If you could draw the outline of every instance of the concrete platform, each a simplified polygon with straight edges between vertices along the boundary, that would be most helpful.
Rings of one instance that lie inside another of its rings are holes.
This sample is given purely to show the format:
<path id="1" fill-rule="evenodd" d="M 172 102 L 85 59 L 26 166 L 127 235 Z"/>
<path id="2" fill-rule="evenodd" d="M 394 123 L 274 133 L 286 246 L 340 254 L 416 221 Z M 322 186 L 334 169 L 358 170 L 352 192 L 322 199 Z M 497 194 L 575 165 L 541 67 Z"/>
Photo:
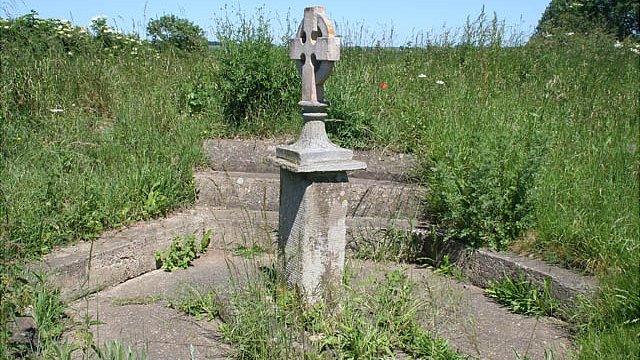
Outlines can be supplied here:
<path id="1" fill-rule="evenodd" d="M 194 234 L 201 237 L 205 231 L 212 230 L 210 249 L 232 249 L 240 245 L 250 246 L 256 244 L 266 249 L 275 249 L 278 214 L 272 211 L 264 211 L 216 208 L 208 206 L 197 206 L 191 209 L 180 211 L 163 218 L 137 223 L 128 227 L 106 232 L 93 242 L 84 242 L 58 249 L 44 257 L 43 261 L 32 266 L 33 269 L 48 272 L 50 281 L 60 288 L 63 299 L 71 300 L 127 280 L 156 269 L 154 252 L 167 248 L 175 237 Z M 347 221 L 347 240 L 365 237 L 372 239 L 382 239 L 386 234 L 386 229 L 396 229 L 408 231 L 412 228 L 412 223 L 403 219 L 393 219 L 366 217 L 349 217 Z"/>
<path id="2" fill-rule="evenodd" d="M 279 168 L 273 160 L 276 153 L 276 145 L 293 143 L 293 139 L 272 139 L 268 140 L 248 139 L 209 139 L 204 142 L 203 147 L 210 169 L 217 171 L 265 173 L 279 173 Z M 353 159 L 367 163 L 367 169 L 354 171 L 349 173 L 353 178 L 379 180 L 406 181 L 412 178 L 416 162 L 412 155 L 383 151 L 359 151 L 355 150 Z"/>
<path id="3" fill-rule="evenodd" d="M 268 211 L 278 211 L 279 201 L 279 175 L 274 173 L 225 172 L 221 171 L 201 171 L 195 174 L 196 187 L 198 192 L 198 203 L 208 206 Z M 348 201 L 349 205 L 348 216 L 357 217 L 401 218 L 410 219 L 416 219 L 422 212 L 421 200 L 424 199 L 426 190 L 418 185 L 386 180 L 374 180 L 351 177 L 349 183 Z"/>
<path id="4" fill-rule="evenodd" d="M 192 288 L 204 291 L 214 289 L 219 293 L 228 293 L 233 285 L 253 278 L 258 266 L 269 263 L 273 260 L 266 256 L 255 261 L 233 256 L 224 251 L 211 251 L 195 261 L 193 267 L 168 273 L 160 270 L 153 271 L 73 303 L 72 316 L 77 319 L 87 315 L 101 322 L 92 329 L 99 343 L 117 339 L 127 344 L 146 349 L 150 359 L 187 359 L 191 350 L 201 358 L 224 358 L 231 355 L 232 349 L 222 341 L 218 329 L 219 321 L 198 321 L 167 307 L 167 300 L 179 297 Z M 484 296 L 482 289 L 434 274 L 431 270 L 412 267 L 402 267 L 412 280 L 417 283 L 417 297 L 423 301 L 424 307 L 421 312 L 421 323 L 428 329 L 448 340 L 455 349 L 474 358 L 482 359 L 511 360 L 515 358 L 514 351 L 521 355 L 527 355 L 532 359 L 544 359 L 544 350 L 553 350 L 557 359 L 563 359 L 571 345 L 563 323 L 558 320 L 544 317 L 539 319 L 513 314 Z M 350 273 L 356 274 L 355 288 L 367 292 L 372 279 L 379 278 L 399 265 L 349 260 Z"/>

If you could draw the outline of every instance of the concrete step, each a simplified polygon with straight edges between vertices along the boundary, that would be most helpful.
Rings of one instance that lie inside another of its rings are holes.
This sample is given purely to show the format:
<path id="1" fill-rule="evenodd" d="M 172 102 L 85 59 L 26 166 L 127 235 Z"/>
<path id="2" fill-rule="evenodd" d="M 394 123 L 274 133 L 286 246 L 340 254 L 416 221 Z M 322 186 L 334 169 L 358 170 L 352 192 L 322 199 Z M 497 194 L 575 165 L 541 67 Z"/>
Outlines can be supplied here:
<path id="1" fill-rule="evenodd" d="M 254 279 L 258 266 L 272 263 L 274 259 L 268 256 L 247 260 L 222 250 L 213 250 L 196 260 L 189 269 L 170 272 L 155 270 L 73 303 L 71 316 L 78 321 L 86 316 L 99 321 L 92 328 L 94 334 L 98 334 L 97 341 L 120 340 L 126 344 L 146 349 L 150 359 L 187 359 L 191 350 L 200 358 L 224 358 L 232 355 L 232 349 L 222 341 L 218 327 L 219 321 L 198 321 L 167 307 L 170 301 L 181 297 L 193 289 L 203 292 L 214 290 L 219 294 L 226 295 L 239 284 Z M 562 321 L 544 317 L 536 318 L 513 314 L 484 296 L 482 289 L 435 274 L 429 269 L 348 259 L 349 273 L 356 275 L 350 286 L 363 293 L 371 290 L 371 281 L 383 278 L 390 270 L 400 268 L 416 283 L 415 294 L 423 306 L 420 316 L 422 326 L 448 341 L 457 351 L 479 359 L 513 360 L 515 351 L 521 356 L 533 359 L 545 359 L 545 350 L 554 350 L 555 359 L 563 359 L 571 346 L 568 333 Z"/>
<path id="2" fill-rule="evenodd" d="M 198 203 L 215 207 L 236 208 L 267 211 L 277 211 L 279 206 L 279 174 L 273 173 L 232 172 L 218 171 L 202 171 L 195 174 L 196 187 L 198 192 Z M 394 181 L 350 178 L 349 205 L 349 216 L 356 217 L 403 218 L 411 219 L 418 218 L 422 211 L 421 202 L 425 195 L 425 189 L 421 186 Z"/>
<path id="3" fill-rule="evenodd" d="M 249 139 L 211 139 L 204 142 L 203 147 L 209 165 L 212 170 L 234 172 L 279 173 L 279 168 L 273 161 L 277 145 L 292 143 L 284 139 L 261 140 Z M 394 153 L 387 151 L 354 151 L 354 159 L 367 163 L 367 169 L 349 172 L 350 177 L 368 179 L 381 180 L 406 181 L 412 177 L 416 166 L 415 158 L 409 154 Z"/>
<path id="4" fill-rule="evenodd" d="M 106 232 L 93 242 L 83 242 L 56 250 L 46 256 L 43 261 L 32 266 L 36 270 L 45 271 L 54 285 L 61 288 L 63 298 L 67 300 L 78 298 L 82 296 L 119 283 L 156 269 L 154 253 L 167 248 L 175 237 L 193 234 L 200 237 L 205 231 L 212 230 L 212 239 L 209 249 L 233 249 L 239 245 L 249 246 L 257 244 L 273 252 L 276 246 L 277 212 L 236 209 L 224 209 L 205 206 L 197 206 L 191 209 L 174 213 L 164 218 L 137 223 L 129 227 Z M 347 221 L 347 241 L 363 238 L 383 241 L 388 235 L 388 229 L 410 230 L 413 225 L 409 220 L 361 217 L 349 217 Z"/>

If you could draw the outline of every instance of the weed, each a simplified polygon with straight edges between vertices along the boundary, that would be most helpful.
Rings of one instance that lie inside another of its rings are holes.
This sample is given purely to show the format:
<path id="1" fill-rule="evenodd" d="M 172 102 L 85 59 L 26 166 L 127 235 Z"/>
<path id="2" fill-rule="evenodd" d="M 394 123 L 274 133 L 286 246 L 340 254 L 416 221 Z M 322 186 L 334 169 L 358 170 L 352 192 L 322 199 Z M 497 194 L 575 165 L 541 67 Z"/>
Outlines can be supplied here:
<path id="1" fill-rule="evenodd" d="M 193 316 L 200 320 L 202 319 L 211 320 L 219 316 L 220 309 L 220 305 L 217 300 L 215 292 L 211 291 L 203 293 L 195 289 L 190 289 L 187 295 L 175 300 L 170 301 L 169 306 L 188 315 Z"/>
<path id="2" fill-rule="evenodd" d="M 142 351 L 137 351 L 128 346 L 124 345 L 118 341 L 111 341 L 106 343 L 102 346 L 98 346 L 94 345 L 91 349 L 95 352 L 96 360 L 143 360 L 147 359 L 146 353 Z"/>
<path id="3" fill-rule="evenodd" d="M 461 280 L 465 279 L 465 275 L 462 270 L 455 262 L 451 261 L 449 255 L 445 254 L 439 262 L 435 263 L 436 266 L 434 272 L 441 275 L 446 276 L 452 277 L 456 279 L 461 281 Z"/>
<path id="4" fill-rule="evenodd" d="M 485 292 L 488 296 L 494 299 L 499 303 L 506 306 L 510 310 L 516 313 L 535 316 L 552 316 L 558 311 L 559 303 L 550 293 L 550 283 L 546 278 L 541 288 L 526 279 L 524 275 L 520 274 L 518 278 L 505 277 L 500 281 L 491 281 Z"/>
<path id="5" fill-rule="evenodd" d="M 248 258 L 253 258 L 260 255 L 264 253 L 266 251 L 259 245 L 255 244 L 249 247 L 242 245 L 237 246 L 233 251 L 233 255 Z"/>
<path id="6" fill-rule="evenodd" d="M 155 256 L 157 267 L 168 271 L 172 271 L 176 269 L 185 269 L 191 265 L 191 262 L 207 249 L 211 239 L 212 231 L 208 231 L 203 234 L 199 245 L 195 245 L 196 238 L 193 234 L 182 237 L 175 237 L 169 247 L 163 251 L 159 251 L 155 253 Z"/>
<path id="7" fill-rule="evenodd" d="M 422 304 L 413 299 L 413 286 L 402 271 L 398 270 L 390 273 L 383 279 L 366 286 L 367 291 L 344 286 L 339 311 L 324 302 L 306 306 L 296 291 L 291 290 L 276 277 L 268 276 L 242 288 L 232 294 L 229 305 L 235 310 L 235 316 L 221 327 L 224 337 L 233 344 L 240 358 L 324 358 L 328 356 L 338 358 L 377 358 L 394 356 L 395 352 L 403 352 L 411 356 L 438 359 L 456 359 L 460 356 L 448 348 L 446 342 L 435 338 L 419 326 L 416 319 Z"/>
<path id="8" fill-rule="evenodd" d="M 220 48 L 217 54 L 218 62 L 218 88 L 221 95 L 221 105 L 224 118 L 236 131 L 271 133 L 276 129 L 282 129 L 283 125 L 297 124 L 296 114 L 299 77 L 293 64 L 282 49 L 274 44 L 269 23 L 259 8 L 254 17 L 247 17 L 239 11 L 231 15 L 225 9 L 225 14 L 216 21 L 216 36 L 220 41 Z M 282 121 L 283 118 L 296 120 Z"/>
<path id="9" fill-rule="evenodd" d="M 420 262 L 424 259 L 419 258 L 421 254 L 421 245 L 413 235 L 408 231 L 390 226 L 388 229 L 382 230 L 382 233 L 373 234 L 364 233 L 357 236 L 349 245 L 354 252 L 356 258 L 378 261 L 415 262 Z"/>

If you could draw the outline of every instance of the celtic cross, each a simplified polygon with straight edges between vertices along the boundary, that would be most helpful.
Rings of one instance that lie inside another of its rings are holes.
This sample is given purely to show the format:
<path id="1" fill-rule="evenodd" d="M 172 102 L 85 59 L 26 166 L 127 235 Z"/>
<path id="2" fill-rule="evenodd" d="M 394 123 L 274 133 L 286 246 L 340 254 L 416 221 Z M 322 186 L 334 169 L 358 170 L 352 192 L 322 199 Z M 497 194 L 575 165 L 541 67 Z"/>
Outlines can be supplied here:
<path id="1" fill-rule="evenodd" d="M 305 8 L 303 19 L 296 34 L 297 37 L 290 40 L 290 58 L 297 60 L 299 69 L 302 76 L 302 106 L 309 105 L 313 106 L 324 102 L 323 85 L 333 67 L 334 62 L 340 59 L 340 39 L 335 36 L 335 31 L 330 19 L 326 16 L 324 7 L 316 6 Z"/>
<path id="2" fill-rule="evenodd" d="M 328 105 L 324 101 L 324 83 L 330 74 L 336 61 L 340 60 L 340 38 L 336 37 L 334 28 L 332 23 L 325 13 L 324 7 L 316 6 L 304 8 L 304 17 L 299 26 L 295 37 L 290 40 L 290 58 L 296 61 L 302 78 L 302 98 L 299 104 L 301 108 L 304 123 L 299 139 L 293 144 L 277 146 L 276 151 L 276 159 L 281 166 L 297 173 L 327 171 L 345 171 L 365 168 L 366 164 L 353 160 L 353 154 L 351 150 L 342 148 L 332 143 L 327 135 L 324 122 L 327 116 L 326 110 Z"/>

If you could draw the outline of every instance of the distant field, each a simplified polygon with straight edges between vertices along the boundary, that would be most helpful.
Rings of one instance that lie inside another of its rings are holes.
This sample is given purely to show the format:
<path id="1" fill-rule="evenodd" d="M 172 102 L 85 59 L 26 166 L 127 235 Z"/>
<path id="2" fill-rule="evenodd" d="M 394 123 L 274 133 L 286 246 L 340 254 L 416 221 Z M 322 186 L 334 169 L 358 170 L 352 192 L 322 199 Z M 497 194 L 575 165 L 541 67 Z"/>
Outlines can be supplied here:
<path id="1" fill-rule="evenodd" d="M 638 136 L 639 119 L 640 57 L 630 42 L 616 48 L 611 37 L 557 34 L 553 39 L 537 39 L 524 46 L 506 48 L 498 46 L 437 46 L 397 49 L 346 49 L 326 87 L 332 117 L 343 121 L 328 124 L 333 140 L 354 148 L 376 148 L 415 153 L 420 161 L 419 177 L 432 189 L 425 212 L 451 236 L 473 244 L 534 253 L 550 261 L 600 276 L 610 288 L 598 305 L 603 320 L 608 317 L 615 323 L 631 322 L 620 331 L 628 335 L 638 331 L 640 308 L 638 261 L 640 257 L 639 171 Z M 97 236 L 103 230 L 162 214 L 194 202 L 192 169 L 203 162 L 200 146 L 203 139 L 224 136 L 265 137 L 295 133 L 300 127 L 297 107 L 298 87 L 295 69 L 284 48 L 247 47 L 226 52 L 223 47 L 204 54 L 145 53 L 115 55 L 98 50 L 70 54 L 56 49 L 37 51 L 18 46 L 1 49 L 0 110 L 2 145 L 0 227 L 0 269 L 37 257 L 56 246 Z M 276 88 L 263 99 L 267 108 L 250 107 L 243 118 L 229 121 L 229 94 L 260 94 L 261 88 L 243 89 L 228 73 L 228 57 L 237 54 L 238 78 L 254 77 L 266 70 L 265 82 Z M 266 67 L 242 67 L 243 58 L 268 50 Z"/>

